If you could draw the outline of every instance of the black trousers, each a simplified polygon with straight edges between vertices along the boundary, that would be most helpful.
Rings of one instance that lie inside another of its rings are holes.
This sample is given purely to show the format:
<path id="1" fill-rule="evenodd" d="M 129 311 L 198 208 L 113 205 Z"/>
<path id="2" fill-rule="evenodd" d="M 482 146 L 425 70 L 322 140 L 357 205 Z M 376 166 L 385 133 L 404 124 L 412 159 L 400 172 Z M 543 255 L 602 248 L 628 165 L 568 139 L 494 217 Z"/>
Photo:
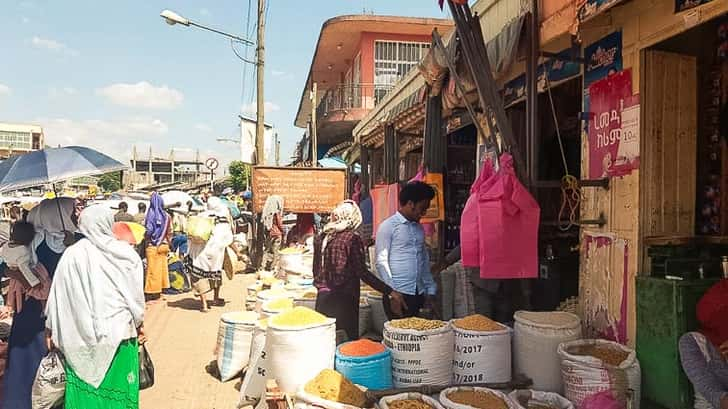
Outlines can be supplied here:
<path id="1" fill-rule="evenodd" d="M 413 317 L 417 316 L 420 310 L 425 304 L 425 295 L 409 295 L 403 294 L 404 299 L 407 306 L 403 311 L 402 316 L 395 316 L 391 309 L 391 305 L 390 300 L 388 296 L 383 296 L 383 304 L 386 314 L 389 319 L 397 319 Z"/>

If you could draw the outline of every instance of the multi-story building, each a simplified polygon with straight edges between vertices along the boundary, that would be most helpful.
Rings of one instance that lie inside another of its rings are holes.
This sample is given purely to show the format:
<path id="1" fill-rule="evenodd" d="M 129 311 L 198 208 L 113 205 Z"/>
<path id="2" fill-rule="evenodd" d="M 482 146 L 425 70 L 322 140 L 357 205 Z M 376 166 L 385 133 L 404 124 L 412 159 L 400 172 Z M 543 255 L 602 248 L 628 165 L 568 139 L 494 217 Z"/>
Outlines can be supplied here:
<path id="1" fill-rule="evenodd" d="M 303 90 L 294 125 L 310 130 L 311 122 L 316 124 L 319 157 L 334 145 L 351 140 L 353 128 L 387 93 L 398 80 L 416 67 L 429 49 L 432 29 L 438 29 L 444 36 L 453 29 L 453 21 L 442 19 L 366 15 L 346 15 L 329 19 L 323 24 Z M 316 87 L 316 102 L 312 101 L 311 94 Z"/>
<path id="2" fill-rule="evenodd" d="M 29 152 L 44 148 L 44 134 L 41 126 L 29 124 L 11 123 L 0 122 L 0 159 L 4 159 L 16 154 L 20 154 Z"/>
<path id="3" fill-rule="evenodd" d="M 192 184 L 210 180 L 210 172 L 205 166 L 204 162 L 200 160 L 199 151 L 195 153 L 194 158 L 183 158 L 176 156 L 173 149 L 168 158 L 155 157 L 150 149 L 148 155 L 144 156 L 138 155 L 135 146 L 132 151 L 131 168 L 129 171 L 124 171 L 123 178 L 123 185 L 128 188 L 136 189 L 163 184 Z"/>

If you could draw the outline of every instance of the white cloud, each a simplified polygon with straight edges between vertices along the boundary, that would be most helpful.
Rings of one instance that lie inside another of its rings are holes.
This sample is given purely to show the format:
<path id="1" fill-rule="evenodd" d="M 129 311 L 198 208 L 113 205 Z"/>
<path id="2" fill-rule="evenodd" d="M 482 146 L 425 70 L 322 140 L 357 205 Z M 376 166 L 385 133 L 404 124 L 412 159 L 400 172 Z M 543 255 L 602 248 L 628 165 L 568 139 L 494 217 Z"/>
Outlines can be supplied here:
<path id="1" fill-rule="evenodd" d="M 199 14 L 202 16 L 208 17 L 211 16 L 211 12 L 206 8 L 202 8 L 199 10 Z"/>
<path id="2" fill-rule="evenodd" d="M 257 102 L 252 102 L 248 103 L 242 105 L 241 109 L 241 113 L 248 114 L 257 114 Z M 264 112 L 266 113 L 275 112 L 280 110 L 280 106 L 267 100 L 264 104 Z"/>
<path id="3" fill-rule="evenodd" d="M 285 71 L 276 70 L 272 70 L 271 72 L 274 77 L 278 77 L 282 76 L 286 74 Z"/>
<path id="4" fill-rule="evenodd" d="M 159 109 L 172 109 L 182 104 L 184 99 L 184 95 L 181 91 L 171 88 L 166 85 L 159 87 L 144 81 L 135 84 L 119 83 L 110 85 L 96 90 L 97 95 L 103 96 L 113 103 L 119 105 L 138 108 Z"/>
<path id="5" fill-rule="evenodd" d="M 55 98 L 67 96 L 72 96 L 77 94 L 79 92 L 75 88 L 71 87 L 50 87 L 47 95 L 51 98 Z"/>
<path id="6" fill-rule="evenodd" d="M 193 127 L 197 130 L 201 132 L 207 133 L 212 132 L 213 128 L 209 125 L 204 123 L 198 123 Z"/>
<path id="7" fill-rule="evenodd" d="M 81 53 L 69 47 L 65 44 L 56 40 L 34 36 L 30 41 L 31 45 L 36 48 L 49 50 L 56 53 L 63 54 L 71 56 L 77 56 Z"/>
<path id="8" fill-rule="evenodd" d="M 24 24 L 28 24 L 30 21 L 31 20 L 27 17 L 22 17 L 22 21 Z"/>
<path id="9" fill-rule="evenodd" d="M 12 91 L 10 87 L 4 84 L 0 83 L 0 96 L 7 96 L 11 95 Z"/>
<path id="10" fill-rule="evenodd" d="M 157 140 L 169 133 L 169 126 L 160 119 L 148 118 L 134 118 L 107 120 L 96 119 L 82 120 L 76 120 L 65 118 L 39 118 L 34 121 L 43 126 L 47 144 L 51 146 L 79 145 L 91 147 L 120 160 L 131 157 L 131 145 L 149 140 Z"/>
<path id="11" fill-rule="evenodd" d="M 276 78 L 288 80 L 293 79 L 293 74 L 285 71 L 279 70 L 271 70 L 271 75 Z"/>

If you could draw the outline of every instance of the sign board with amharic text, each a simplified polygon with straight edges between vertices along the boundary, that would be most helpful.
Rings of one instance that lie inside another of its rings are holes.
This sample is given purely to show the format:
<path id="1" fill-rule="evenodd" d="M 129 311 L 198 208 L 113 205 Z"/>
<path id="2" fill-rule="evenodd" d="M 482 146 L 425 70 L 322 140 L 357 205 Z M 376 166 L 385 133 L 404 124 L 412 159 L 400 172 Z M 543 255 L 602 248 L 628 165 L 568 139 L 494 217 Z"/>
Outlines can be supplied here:
<path id="1" fill-rule="evenodd" d="M 299 213 L 329 213 L 340 202 L 346 198 L 346 170 L 340 169 L 294 168 L 260 167 L 253 167 L 252 184 L 254 208 L 255 212 L 261 213 L 268 195 L 278 195 L 284 197 L 284 210 Z"/>

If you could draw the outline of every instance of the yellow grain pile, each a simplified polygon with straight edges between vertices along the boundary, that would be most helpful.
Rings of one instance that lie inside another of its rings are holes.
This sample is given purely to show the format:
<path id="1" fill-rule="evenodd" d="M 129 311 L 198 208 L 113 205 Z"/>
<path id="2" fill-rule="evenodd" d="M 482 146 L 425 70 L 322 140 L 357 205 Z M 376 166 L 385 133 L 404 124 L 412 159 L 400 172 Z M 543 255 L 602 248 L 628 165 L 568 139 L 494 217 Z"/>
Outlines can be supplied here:
<path id="1" fill-rule="evenodd" d="M 295 307 L 291 309 L 269 318 L 269 325 L 288 327 L 305 327 L 327 323 L 327 317 L 315 311 L 305 307 Z"/>
<path id="2" fill-rule="evenodd" d="M 453 323 L 455 327 L 466 330 L 486 332 L 503 330 L 505 328 L 503 325 L 484 316 L 479 314 L 475 314 L 460 319 L 456 319 Z"/>
<path id="3" fill-rule="evenodd" d="M 307 299 L 316 299 L 317 297 L 317 292 L 315 291 L 308 291 L 304 293 L 303 294 L 302 298 Z"/>
<path id="4" fill-rule="evenodd" d="M 576 355 L 586 355 L 594 357 L 611 366 L 619 366 L 629 357 L 629 353 L 618 348 L 607 345 L 585 345 L 587 346 L 582 346 L 572 349 L 570 352 Z"/>
<path id="5" fill-rule="evenodd" d="M 469 406 L 480 409 L 508 409 L 508 406 L 503 399 L 490 392 L 478 390 L 458 390 L 447 394 L 447 398 L 453 402 L 456 403 Z"/>
<path id="6" fill-rule="evenodd" d="M 365 394 L 343 375 L 331 369 L 325 369 L 305 385 L 305 391 L 310 394 L 314 395 L 326 400 L 359 407 L 364 407 L 366 400 Z"/>
<path id="7" fill-rule="evenodd" d="M 422 400 L 418 399 L 403 399 L 397 400 L 392 402 L 388 404 L 389 409 L 434 409 L 431 405 Z"/>
<path id="8" fill-rule="evenodd" d="M 442 327 L 446 325 L 445 321 L 435 320 L 429 320 L 417 317 L 410 317 L 412 318 L 399 319 L 390 321 L 390 326 L 401 329 L 406 329 L 422 331 L 437 329 Z"/>
<path id="9" fill-rule="evenodd" d="M 262 309 L 269 312 L 281 312 L 287 310 L 292 309 L 294 305 L 292 298 L 278 298 L 266 302 L 263 304 Z"/>

